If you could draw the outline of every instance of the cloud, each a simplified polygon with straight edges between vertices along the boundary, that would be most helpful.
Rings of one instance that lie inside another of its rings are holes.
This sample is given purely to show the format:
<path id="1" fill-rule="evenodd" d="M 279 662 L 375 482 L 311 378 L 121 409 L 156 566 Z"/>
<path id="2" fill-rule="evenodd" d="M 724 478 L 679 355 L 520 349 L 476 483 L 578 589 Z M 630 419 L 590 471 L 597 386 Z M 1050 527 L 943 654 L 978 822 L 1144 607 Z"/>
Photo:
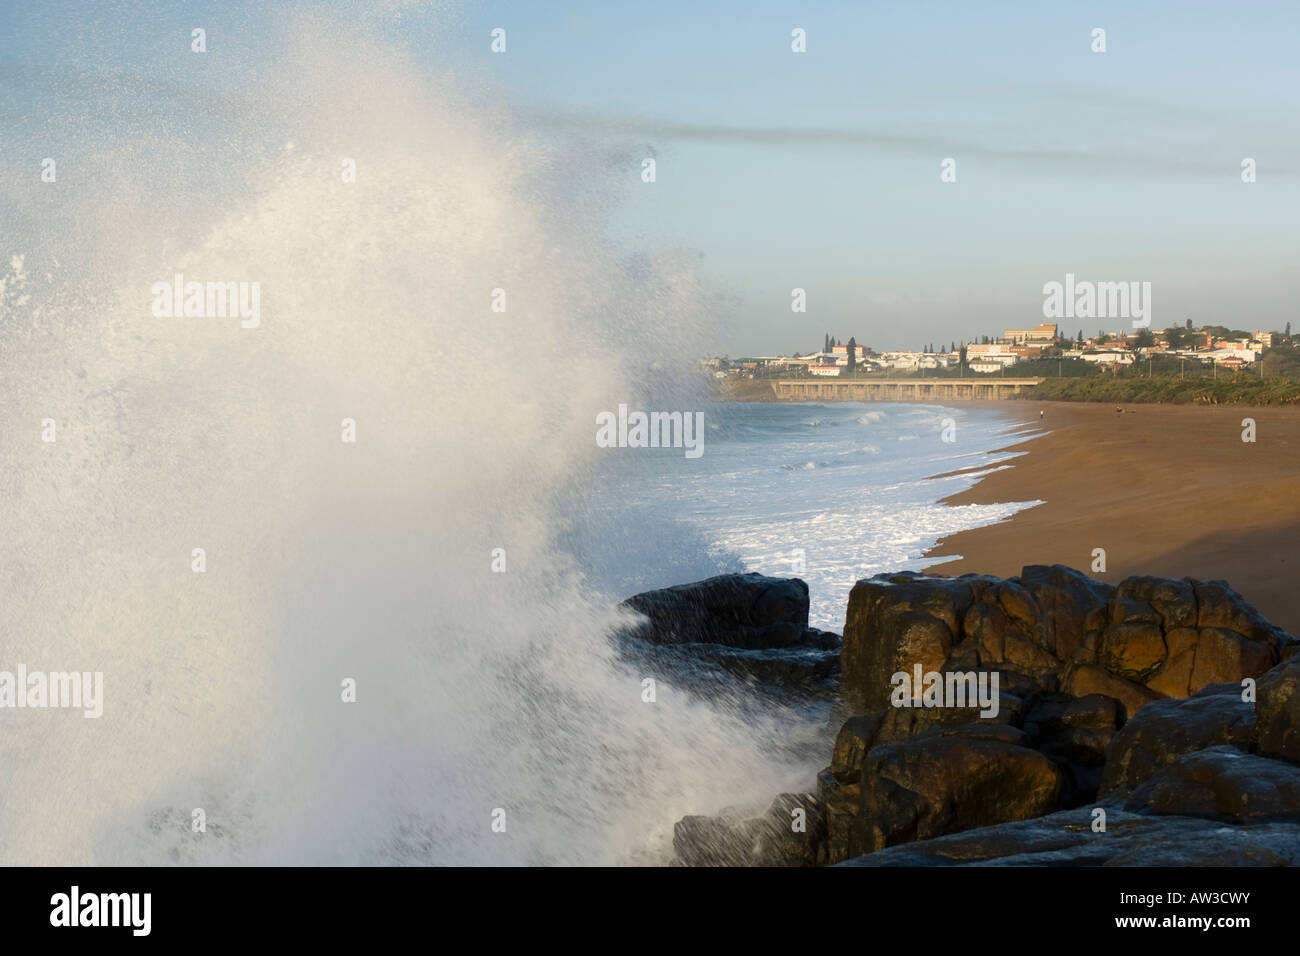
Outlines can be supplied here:
<path id="1" fill-rule="evenodd" d="M 992 144 L 962 137 L 926 135 L 867 128 L 815 126 L 752 126 L 686 122 L 653 118 L 535 109 L 526 117 L 537 125 L 566 134 L 643 141 L 653 150 L 655 141 L 795 150 L 820 149 L 862 150 L 922 158 L 937 163 L 944 157 L 975 158 L 1045 173 L 1066 173 L 1097 179 L 1239 178 L 1240 161 L 1188 155 L 1188 146 L 1179 145 L 1177 154 L 1129 153 L 1091 149 L 1074 150 L 1035 146 L 1025 147 Z M 1295 167 L 1267 165 L 1269 177 L 1296 179 Z"/>

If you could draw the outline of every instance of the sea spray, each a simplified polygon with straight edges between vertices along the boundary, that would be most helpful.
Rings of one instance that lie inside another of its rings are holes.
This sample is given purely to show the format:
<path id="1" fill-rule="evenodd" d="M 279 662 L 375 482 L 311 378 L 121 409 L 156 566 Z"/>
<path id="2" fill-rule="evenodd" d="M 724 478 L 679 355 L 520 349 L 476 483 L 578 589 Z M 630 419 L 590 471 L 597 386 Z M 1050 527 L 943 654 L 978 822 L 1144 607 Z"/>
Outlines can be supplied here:
<path id="1" fill-rule="evenodd" d="M 774 731 L 660 686 L 654 704 L 642 702 L 640 673 L 615 659 L 608 643 L 610 594 L 593 593 L 580 562 L 556 544 L 576 518 L 568 507 L 593 465 L 592 417 L 624 401 L 645 406 L 643 368 L 695 356 L 707 313 L 691 273 L 670 257 L 634 257 L 603 241 L 605 204 L 580 201 L 616 193 L 627 172 L 522 127 L 485 86 L 432 75 L 415 65 L 368 4 L 345 5 L 336 20 L 309 4 L 231 36 L 209 26 L 206 54 L 194 54 L 171 34 L 188 23 L 127 4 L 22 10 L 28 28 L 62 39 L 49 69 L 17 68 L 2 102 L 16 164 L 51 140 L 64 144 L 58 187 L 6 168 L 7 284 L 0 296 L 0 475 L 0 629 L 5 659 L 103 672 L 113 699 L 99 721 L 34 710 L 4 712 L 5 781 L 0 789 L 0 858 L 8 863 L 606 863 L 657 858 L 675 818 L 808 781 L 769 750 Z M 258 324 L 153 312 L 151 287 L 173 275 L 260 284 Z M 95 43 L 123 29 L 156 54 L 120 73 L 94 73 Z M 662 407 L 695 407 L 662 373 L 654 381 Z"/>

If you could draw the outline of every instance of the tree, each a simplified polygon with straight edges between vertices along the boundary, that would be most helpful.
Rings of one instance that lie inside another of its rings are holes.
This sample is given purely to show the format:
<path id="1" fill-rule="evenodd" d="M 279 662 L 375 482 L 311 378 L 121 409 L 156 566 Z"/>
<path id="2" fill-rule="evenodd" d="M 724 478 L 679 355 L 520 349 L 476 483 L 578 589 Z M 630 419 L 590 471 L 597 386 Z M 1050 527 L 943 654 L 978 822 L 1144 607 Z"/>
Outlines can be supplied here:
<path id="1" fill-rule="evenodd" d="M 1287 321 L 1285 328 L 1285 336 L 1289 339 L 1291 336 L 1291 321 Z"/>
<path id="2" fill-rule="evenodd" d="M 855 338 L 851 337 L 848 342 L 848 347 L 847 370 L 850 376 L 854 375 L 856 370 L 856 353 L 857 349 L 856 345 Z"/>
<path id="3" fill-rule="evenodd" d="M 967 345 L 963 342 L 960 347 L 959 352 L 959 375 L 964 374 L 964 370 L 967 362 Z"/>
<path id="4" fill-rule="evenodd" d="M 1084 335 L 1081 329 L 1077 332 L 1077 341 L 1079 346 L 1082 346 L 1084 343 Z"/>
<path id="5" fill-rule="evenodd" d="M 1192 330 L 1193 328 L 1192 320 L 1190 318 L 1186 318 L 1185 327 L 1188 330 Z"/>
<path id="6" fill-rule="evenodd" d="M 1135 347 L 1139 348 L 1150 347 L 1154 345 L 1154 337 L 1149 328 L 1140 328 L 1137 332 L 1135 342 Z"/>

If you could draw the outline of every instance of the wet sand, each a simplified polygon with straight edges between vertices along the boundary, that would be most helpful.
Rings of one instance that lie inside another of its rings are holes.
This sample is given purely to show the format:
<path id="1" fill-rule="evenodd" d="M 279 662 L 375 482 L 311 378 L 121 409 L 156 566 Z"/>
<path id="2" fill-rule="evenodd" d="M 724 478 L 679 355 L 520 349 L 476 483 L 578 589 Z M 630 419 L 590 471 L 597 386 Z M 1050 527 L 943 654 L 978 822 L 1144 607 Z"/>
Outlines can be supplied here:
<path id="1" fill-rule="evenodd" d="M 1112 583 L 1134 574 L 1226 580 L 1272 621 L 1300 636 L 1300 561 L 1295 554 L 1300 538 L 1300 407 L 1137 405 L 1118 414 L 1114 405 L 1014 401 L 994 404 L 1019 424 L 1006 449 L 1025 453 L 969 489 L 945 500 L 953 504 L 1044 500 L 1042 504 L 1020 512 L 1006 521 L 945 537 L 928 554 L 955 556 L 926 570 L 948 574 L 976 572 L 1015 576 L 1027 564 L 1065 564 Z M 1255 419 L 1256 443 L 1242 442 L 1243 418 Z M 1106 572 L 1092 572 L 1095 548 L 1106 549 Z"/>

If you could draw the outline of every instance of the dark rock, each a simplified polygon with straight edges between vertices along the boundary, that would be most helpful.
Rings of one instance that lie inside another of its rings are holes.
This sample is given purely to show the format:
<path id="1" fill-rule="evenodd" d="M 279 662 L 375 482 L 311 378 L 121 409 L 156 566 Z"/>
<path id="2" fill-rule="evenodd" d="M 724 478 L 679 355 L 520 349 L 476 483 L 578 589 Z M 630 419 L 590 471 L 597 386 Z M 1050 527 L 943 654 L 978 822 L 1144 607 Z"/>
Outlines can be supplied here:
<path id="1" fill-rule="evenodd" d="M 635 635 L 653 644 L 714 643 L 743 648 L 766 648 L 785 647 L 801 643 L 807 630 L 809 602 L 807 584 L 798 578 L 775 578 L 754 574 L 720 575 L 704 581 L 641 593 L 624 601 L 623 606 L 644 615 L 645 621 L 634 630 Z M 814 631 L 810 646 L 817 646 L 824 632 Z"/>
<path id="2" fill-rule="evenodd" d="M 817 776 L 816 794 L 785 794 L 760 817 L 684 818 L 674 835 L 680 861 L 697 865 L 814 865 L 857 857 L 866 865 L 1270 865 L 1300 862 L 1300 709 L 1300 641 L 1270 624 L 1224 583 L 1133 577 L 1112 588 L 1062 566 L 1029 566 L 1018 578 L 936 577 L 908 572 L 858 581 L 850 596 L 843 641 L 806 628 L 807 596 L 802 582 L 733 575 L 629 600 L 648 616 L 649 639 L 765 685 L 835 687 L 830 661 L 839 646 L 838 697 L 829 727 L 840 726 L 828 767 Z M 907 706 L 894 706 L 894 674 L 925 674 L 998 675 L 998 713 L 983 719 L 977 707 L 926 706 L 916 687 Z M 1109 818 L 1106 833 L 1093 833 L 1090 812 L 1100 801 Z M 1241 701 L 1243 678 L 1258 678 L 1258 705 Z M 791 810 L 800 811 L 808 830 L 791 830 Z M 682 645 L 724 631 L 728 638 Z"/>
<path id="3" fill-rule="evenodd" d="M 765 866 L 812 866 L 826 864 L 828 860 L 826 844 L 827 832 L 826 808 L 817 795 L 809 793 L 779 795 L 762 819 L 764 824 L 758 828 L 752 852 L 752 865 Z"/>
<path id="4" fill-rule="evenodd" d="M 1086 729 L 1106 731 L 1115 731 L 1124 723 L 1124 716 L 1121 704 L 1114 698 L 1099 694 L 1092 694 L 1076 698 L 1063 695 L 1048 696 L 1035 701 L 1025 717 L 1026 723 L 1032 722 L 1038 726 L 1042 734 L 1050 736 L 1069 729 Z"/>
<path id="5" fill-rule="evenodd" d="M 675 823 L 673 845 L 678 861 L 687 866 L 743 866 L 749 862 L 749 847 L 735 825 L 718 817 L 688 816 Z"/>
<path id="6" fill-rule="evenodd" d="M 1136 576 L 1124 580 L 1117 589 L 1117 599 L 1127 602 L 1131 601 L 1150 607 L 1165 631 L 1181 628 L 1196 628 L 1198 624 L 1198 603 L 1193 583 L 1187 579 L 1177 580 L 1144 576 Z"/>
<path id="7" fill-rule="evenodd" d="M 843 724 L 834 745 L 831 768 L 837 779 L 845 782 L 857 780 L 862 758 L 875 745 L 901 742 L 943 726 L 1014 725 L 1020 723 L 1024 705 L 1021 699 L 1010 694 L 999 693 L 997 715 L 986 718 L 980 717 L 979 707 L 886 707 L 848 718 Z"/>
<path id="8" fill-rule="evenodd" d="M 1055 809 L 1062 787 L 1062 773 L 1052 761 L 1031 749 L 1004 739 L 989 739 L 989 735 L 1015 729 L 972 725 L 966 734 L 954 732 L 930 734 L 898 744 L 875 747 L 862 763 L 860 825 L 864 829 L 866 850 L 877 850 L 891 845 L 1000 822 L 1038 816 Z"/>
<path id="9" fill-rule="evenodd" d="M 716 663 L 730 673 L 746 680 L 771 685 L 787 690 L 801 690 L 810 694 L 831 694 L 840 669 L 839 656 L 836 652 L 797 646 L 775 649 L 748 650 L 716 644 L 683 645 L 680 652 L 697 659 Z"/>
<path id="10" fill-rule="evenodd" d="M 1104 765 L 1106 752 L 1115 732 L 1084 728 L 1068 728 L 1048 739 L 1041 741 L 1037 748 L 1046 755 L 1065 763 L 1083 766 L 1100 767 Z"/>
<path id="11" fill-rule="evenodd" d="M 860 786 L 858 782 L 840 783 L 831 772 L 829 767 L 818 773 L 816 793 L 826 809 L 827 834 L 826 853 L 828 863 L 841 861 L 866 851 L 857 824 L 860 798 Z"/>
<path id="12" fill-rule="evenodd" d="M 977 582 L 991 583 L 997 580 L 970 575 L 954 579 L 930 577 L 909 572 L 859 581 L 851 591 L 846 618 L 846 632 L 841 652 L 843 679 L 841 694 L 849 713 L 862 713 L 888 705 L 893 673 L 910 670 L 919 662 L 925 671 L 938 670 L 947 659 L 962 619 L 975 597 Z"/>
<path id="13" fill-rule="evenodd" d="M 1209 684 L 1259 676 L 1296 650 L 1296 639 L 1265 620 L 1231 588 L 1222 583 L 1133 576 L 1114 589 L 1063 566 L 1028 566 L 1019 577 L 1003 580 L 972 574 L 950 579 L 912 573 L 880 576 L 858 582 L 851 593 L 842 650 L 843 675 L 839 716 L 870 711 L 887 702 L 892 674 L 921 665 L 924 671 L 992 669 L 1004 674 L 1004 686 L 1019 697 L 1061 690 L 1078 697 L 1098 693 L 1121 700 L 1128 716 L 1164 697 L 1186 697 Z M 1015 687 L 1005 683 L 1014 673 Z"/>
<path id="14" fill-rule="evenodd" d="M 1154 775 L 1159 769 L 1185 754 L 1222 744 L 1234 746 L 1244 750 L 1250 749 L 1256 722 L 1254 707 L 1242 701 L 1237 690 L 1200 697 L 1162 700 L 1151 704 L 1126 723 L 1112 741 L 1106 753 L 1106 762 L 1101 791 L 1102 796 L 1131 790 Z"/>
<path id="15" fill-rule="evenodd" d="M 1256 683 L 1256 709 L 1259 733 L 1257 750 L 1261 755 L 1281 759 L 1300 764 L 1300 657 L 1295 657 L 1269 671 Z"/>
<path id="16" fill-rule="evenodd" d="M 1112 674 L 1140 684 L 1157 673 L 1166 660 L 1167 650 L 1158 617 L 1151 611 L 1154 620 L 1145 620 L 1133 617 L 1113 621 L 1102 638 L 1100 649 L 1100 663 Z"/>
<path id="17" fill-rule="evenodd" d="M 825 805 L 816 794 L 780 794 L 766 812 L 759 817 L 743 818 L 688 816 L 675 824 L 673 845 L 679 864 L 690 866 L 812 866 L 828 863 L 826 843 L 827 826 Z"/>
<path id="18" fill-rule="evenodd" d="M 1069 661 L 1078 652 L 1088 634 L 1100 632 L 1106 626 L 1109 601 L 1116 591 L 1112 586 L 1096 581 L 1077 571 L 1060 565 L 1046 566 L 1025 566 L 1020 577 L 1020 584 L 1033 593 L 1043 613 L 1052 642 L 1053 654 L 1062 661 Z"/>
<path id="19" fill-rule="evenodd" d="M 1178 757 L 1139 786 L 1125 805 L 1126 810 L 1165 815 L 1193 816 L 1233 823 L 1264 822 L 1300 823 L 1300 766 L 1252 755 L 1232 746 L 1216 746 Z"/>
<path id="20" fill-rule="evenodd" d="M 1094 664 L 1079 664 L 1070 669 L 1063 682 L 1063 689 L 1069 694 L 1080 697 L 1095 695 L 1107 696 L 1117 700 L 1123 705 L 1126 717 L 1130 717 L 1152 702 L 1162 698 L 1159 693 L 1149 688 L 1109 672 L 1104 667 Z"/>
<path id="21" fill-rule="evenodd" d="M 883 867 L 902 866 L 1273 866 L 1300 865 L 1300 828 L 1290 824 L 1269 824 L 1239 827 L 1201 818 L 1134 814 L 1113 801 L 1099 805 L 1106 813 L 1106 832 L 1094 832 L 1092 806 L 1063 811 L 1031 820 L 1002 824 L 894 847 L 854 858 L 843 865 Z"/>
<path id="22" fill-rule="evenodd" d="M 888 710 L 878 710 L 868 714 L 854 716 L 845 721 L 838 734 L 833 749 L 830 770 L 835 780 L 843 784 L 856 784 L 860 782 L 862 760 L 875 744 Z"/>
<path id="23" fill-rule="evenodd" d="M 1253 640 L 1237 631 L 1221 628 L 1201 628 L 1198 635 L 1189 689 L 1193 692 L 1211 683 L 1236 681 L 1246 677 L 1260 677 L 1279 661 L 1278 648 L 1274 643 Z"/>

